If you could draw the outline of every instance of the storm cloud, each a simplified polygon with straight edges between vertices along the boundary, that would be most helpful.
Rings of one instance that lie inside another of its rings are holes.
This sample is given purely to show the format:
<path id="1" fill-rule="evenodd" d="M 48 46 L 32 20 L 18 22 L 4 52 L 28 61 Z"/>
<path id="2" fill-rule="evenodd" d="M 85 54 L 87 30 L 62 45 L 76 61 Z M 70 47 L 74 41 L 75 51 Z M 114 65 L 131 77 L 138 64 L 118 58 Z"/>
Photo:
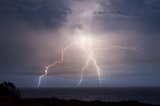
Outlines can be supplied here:
<path id="1" fill-rule="evenodd" d="M 91 31 L 96 34 L 97 37 L 102 38 L 107 46 L 116 45 L 129 46 L 134 47 L 134 46 L 142 48 L 146 55 L 144 56 L 129 51 L 115 50 L 110 50 L 112 51 L 102 53 L 98 52 L 97 60 L 100 65 L 106 76 L 103 76 L 104 86 L 108 84 L 115 86 L 121 84 L 115 83 L 118 79 L 120 82 L 126 80 L 136 83 L 137 79 L 142 78 L 141 84 L 142 82 L 147 87 L 146 78 L 149 77 L 148 86 L 153 85 L 158 85 L 160 82 L 156 80 L 160 74 L 160 67 L 158 66 L 160 62 L 160 41 L 159 43 L 160 37 L 160 1 L 158 0 L 0 0 L 0 75 L 0 81 L 7 80 L 15 82 L 20 86 L 35 86 L 31 80 L 36 83 L 38 75 L 42 74 L 45 66 L 59 58 L 59 51 L 67 44 L 71 42 L 69 40 L 72 36 L 72 32 L 76 28 L 83 29 L 86 27 L 78 23 L 82 22 L 80 13 L 86 9 L 90 9 L 91 12 L 95 2 L 103 7 L 103 11 L 93 12 L 91 21 Z M 80 69 L 83 65 L 84 60 L 80 57 L 82 52 L 77 52 L 74 46 L 74 50 L 67 51 L 65 63 L 58 66 L 55 70 L 50 72 L 50 77 L 55 76 L 63 79 L 64 78 L 71 80 L 72 78 L 77 80 L 80 73 Z M 25 85 L 21 84 L 24 82 L 29 82 Z M 15 78 L 20 75 L 19 80 Z M 133 79 L 130 79 L 129 76 L 133 76 Z M 27 81 L 28 76 L 31 79 Z M 48 79 L 50 83 L 52 78 Z M 152 84 L 153 80 L 156 83 Z M 111 45 L 107 44 L 108 41 Z M 106 80 L 110 81 L 109 84 Z M 76 65 L 72 65 L 73 62 Z M 146 64 L 148 68 L 146 70 Z M 113 70 L 110 72 L 107 70 Z M 68 81 L 68 85 L 71 85 Z M 107 75 L 108 72 L 110 76 Z M 132 80 L 135 79 L 135 82 Z"/>

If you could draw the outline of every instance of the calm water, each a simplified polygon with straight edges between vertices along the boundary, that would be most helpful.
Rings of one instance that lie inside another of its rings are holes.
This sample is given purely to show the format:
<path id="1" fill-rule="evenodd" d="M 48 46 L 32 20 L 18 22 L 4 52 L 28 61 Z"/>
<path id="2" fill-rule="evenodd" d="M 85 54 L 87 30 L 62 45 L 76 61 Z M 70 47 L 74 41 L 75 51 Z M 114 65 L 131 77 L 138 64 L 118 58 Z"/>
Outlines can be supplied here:
<path id="1" fill-rule="evenodd" d="M 62 99 L 75 99 L 89 101 L 93 100 L 110 101 L 114 101 L 131 100 L 137 100 L 141 102 L 155 104 L 160 104 L 160 88 L 156 87 L 158 88 L 26 88 L 20 89 L 21 93 L 21 96 L 25 98 L 32 98 L 43 97 L 41 98 L 48 97 L 46 98 L 54 97 Z"/>

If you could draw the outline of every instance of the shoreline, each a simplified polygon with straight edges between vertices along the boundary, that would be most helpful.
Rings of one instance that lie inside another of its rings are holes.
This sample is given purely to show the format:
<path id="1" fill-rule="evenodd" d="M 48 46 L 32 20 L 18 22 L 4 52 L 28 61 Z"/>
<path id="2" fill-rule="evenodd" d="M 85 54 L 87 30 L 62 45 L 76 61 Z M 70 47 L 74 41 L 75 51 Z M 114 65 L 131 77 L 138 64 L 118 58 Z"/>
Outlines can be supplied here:
<path id="1" fill-rule="evenodd" d="M 160 106 L 160 105 L 144 103 L 134 100 L 125 101 L 113 102 L 105 102 L 96 100 L 92 101 L 85 101 L 73 99 L 69 100 L 53 98 L 22 98 L 6 97 L 0 97 L 0 106 L 25 106 L 23 105 L 28 106 Z"/>

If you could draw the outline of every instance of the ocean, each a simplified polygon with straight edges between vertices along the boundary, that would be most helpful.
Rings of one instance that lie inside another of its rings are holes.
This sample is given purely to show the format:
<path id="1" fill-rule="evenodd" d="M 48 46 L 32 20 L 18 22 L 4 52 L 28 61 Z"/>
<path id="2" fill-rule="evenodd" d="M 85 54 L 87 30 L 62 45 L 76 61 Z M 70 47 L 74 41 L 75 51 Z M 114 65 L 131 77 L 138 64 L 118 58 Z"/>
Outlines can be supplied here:
<path id="1" fill-rule="evenodd" d="M 20 89 L 21 95 L 24 98 L 49 98 L 56 97 L 56 98 L 69 100 L 70 99 L 74 99 L 88 101 L 98 100 L 103 101 L 110 102 L 108 101 L 114 102 L 132 100 L 136 100 L 145 103 L 156 104 L 160 104 L 160 87 L 109 87 L 107 88 L 22 88 Z"/>

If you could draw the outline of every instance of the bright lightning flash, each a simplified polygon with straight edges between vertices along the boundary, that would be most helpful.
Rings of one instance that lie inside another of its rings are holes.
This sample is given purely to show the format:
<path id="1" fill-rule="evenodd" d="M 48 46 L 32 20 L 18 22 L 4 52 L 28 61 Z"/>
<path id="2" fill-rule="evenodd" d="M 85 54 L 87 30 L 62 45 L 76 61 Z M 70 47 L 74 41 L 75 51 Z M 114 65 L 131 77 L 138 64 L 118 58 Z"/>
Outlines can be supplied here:
<path id="1" fill-rule="evenodd" d="M 83 78 L 83 74 L 85 69 L 88 65 L 89 61 L 91 61 L 92 60 L 96 68 L 97 73 L 100 85 L 101 85 L 101 79 L 100 74 L 101 76 L 100 72 L 101 74 L 101 70 L 97 64 L 97 62 L 94 57 L 93 44 L 92 46 L 93 43 L 90 37 L 82 36 L 80 38 L 79 36 L 78 43 L 80 46 L 85 52 L 88 56 L 88 58 L 86 62 L 85 63 L 85 64 L 82 69 L 81 77 L 79 81 L 78 86 L 79 87 Z"/>
<path id="2" fill-rule="evenodd" d="M 39 77 L 38 88 L 40 86 L 42 78 L 46 76 L 47 76 L 49 68 L 52 67 L 54 67 L 56 64 L 61 63 L 62 63 L 64 59 L 63 60 L 64 55 L 64 51 L 72 46 L 74 44 L 71 44 L 67 46 L 61 50 L 61 59 L 54 62 L 54 63 L 47 66 L 46 67 L 45 71 L 44 69 L 44 74 L 40 76 Z"/>
<path id="3" fill-rule="evenodd" d="M 93 44 L 93 40 L 88 36 L 83 35 L 82 33 L 82 36 L 80 32 L 78 35 L 78 37 L 75 41 L 75 42 L 72 43 L 61 50 L 61 56 L 60 60 L 55 61 L 53 64 L 47 65 L 44 71 L 44 74 L 40 76 L 39 75 L 38 87 L 40 86 L 42 78 L 46 76 L 47 76 L 48 72 L 48 69 L 49 71 L 50 67 L 54 67 L 58 64 L 62 63 L 63 61 L 64 54 L 65 50 L 66 50 L 73 46 L 74 45 L 78 46 L 80 48 L 86 53 L 87 57 L 87 59 L 84 65 L 81 70 L 81 74 L 80 79 L 77 86 L 79 87 L 83 79 L 85 69 L 86 69 L 90 61 L 92 61 L 96 69 L 97 74 L 98 76 L 97 75 L 99 82 L 100 86 L 101 84 L 101 72 L 102 72 L 100 68 L 97 63 L 97 62 L 94 56 L 94 51 L 98 50 L 102 51 L 100 50 L 106 50 L 118 48 L 119 49 L 129 50 L 134 51 L 139 53 L 144 54 L 141 50 L 142 49 L 135 47 L 137 48 L 124 47 L 117 45 L 119 46 L 113 46 L 106 48 L 94 48 Z"/>

